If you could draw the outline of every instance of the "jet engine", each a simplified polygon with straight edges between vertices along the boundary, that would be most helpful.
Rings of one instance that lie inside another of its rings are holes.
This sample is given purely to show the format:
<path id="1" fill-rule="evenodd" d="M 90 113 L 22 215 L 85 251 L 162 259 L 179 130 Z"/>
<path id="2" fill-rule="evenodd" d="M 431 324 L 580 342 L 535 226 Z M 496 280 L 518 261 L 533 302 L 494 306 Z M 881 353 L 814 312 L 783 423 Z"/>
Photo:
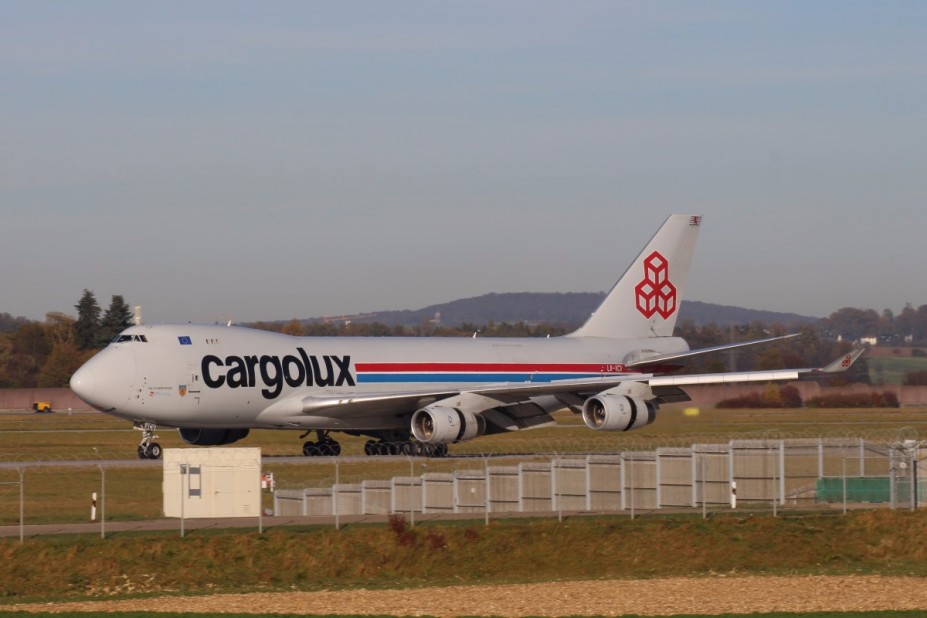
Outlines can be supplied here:
<path id="1" fill-rule="evenodd" d="M 609 391 L 605 391 L 586 400 L 583 405 L 582 412 L 583 419 L 587 427 L 595 430 L 612 431 L 628 431 L 641 428 L 652 423 L 655 419 L 657 407 L 653 402 L 638 398 Z"/>
<path id="2" fill-rule="evenodd" d="M 180 428 L 179 433 L 181 437 L 186 443 L 199 446 L 214 446 L 230 444 L 238 441 L 247 437 L 249 433 L 249 429 L 245 428 L 219 429 L 205 428 Z"/>
<path id="3" fill-rule="evenodd" d="M 486 421 L 482 416 L 452 408 L 438 405 L 431 405 L 417 411 L 413 416 L 411 424 L 413 436 L 420 442 L 434 444 L 441 444 L 461 442 L 473 439 L 484 434 L 486 429 Z"/>

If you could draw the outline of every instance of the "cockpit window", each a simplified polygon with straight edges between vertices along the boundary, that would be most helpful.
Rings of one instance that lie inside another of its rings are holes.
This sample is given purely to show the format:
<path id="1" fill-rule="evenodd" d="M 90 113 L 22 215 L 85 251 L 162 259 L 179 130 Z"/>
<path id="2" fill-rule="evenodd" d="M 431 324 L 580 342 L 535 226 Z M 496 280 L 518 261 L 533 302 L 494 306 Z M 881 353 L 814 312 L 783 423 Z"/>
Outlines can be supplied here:
<path id="1" fill-rule="evenodd" d="M 122 334 L 115 337 L 112 341 L 112 343 L 135 342 L 140 342 L 147 343 L 147 338 L 145 335 L 133 334 Z"/>

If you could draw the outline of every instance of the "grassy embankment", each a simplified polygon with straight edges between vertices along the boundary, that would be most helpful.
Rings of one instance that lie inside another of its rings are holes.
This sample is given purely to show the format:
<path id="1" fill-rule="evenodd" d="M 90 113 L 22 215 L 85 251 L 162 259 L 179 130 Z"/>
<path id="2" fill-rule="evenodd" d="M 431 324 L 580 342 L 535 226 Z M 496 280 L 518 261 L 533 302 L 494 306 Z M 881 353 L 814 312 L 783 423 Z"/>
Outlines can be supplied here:
<path id="1" fill-rule="evenodd" d="M 258 532 L 230 531 L 195 531 L 182 539 L 175 533 L 122 533 L 103 540 L 91 535 L 29 538 L 22 546 L 17 539 L 0 539 L 0 595 L 10 601 L 99 597 L 132 594 L 230 592 L 263 590 L 394 587 L 441 585 L 725 574 L 870 574 L 927 576 L 927 512 L 880 511 L 771 517 L 717 516 L 704 520 L 697 516 L 653 516 L 631 520 L 627 515 L 557 520 L 495 520 L 487 528 L 479 522 L 430 523 L 412 528 L 406 525 L 356 525 L 345 529 L 284 527 Z"/>

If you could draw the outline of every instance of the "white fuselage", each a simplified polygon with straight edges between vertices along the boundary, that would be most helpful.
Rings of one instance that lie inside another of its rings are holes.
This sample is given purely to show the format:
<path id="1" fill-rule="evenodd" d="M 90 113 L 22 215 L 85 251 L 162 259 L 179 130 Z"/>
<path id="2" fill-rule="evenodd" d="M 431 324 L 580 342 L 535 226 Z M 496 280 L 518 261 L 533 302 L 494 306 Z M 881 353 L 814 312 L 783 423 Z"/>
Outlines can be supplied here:
<path id="1" fill-rule="evenodd" d="M 401 338 L 297 337 L 239 327 L 188 325 L 146 325 L 131 327 L 78 371 L 71 382 L 84 400 L 104 412 L 133 421 L 180 427 L 281 428 L 364 430 L 407 427 L 415 407 L 404 401 L 391 406 L 388 394 L 430 389 L 459 391 L 477 385 L 504 383 L 535 383 L 628 374 L 625 363 L 636 358 L 687 351 L 689 346 L 680 338 L 613 339 L 590 337 L 522 338 Z M 308 414 L 299 403 L 303 397 L 348 398 L 372 393 L 386 395 L 386 400 L 374 408 L 341 415 L 335 409 L 325 414 Z"/>

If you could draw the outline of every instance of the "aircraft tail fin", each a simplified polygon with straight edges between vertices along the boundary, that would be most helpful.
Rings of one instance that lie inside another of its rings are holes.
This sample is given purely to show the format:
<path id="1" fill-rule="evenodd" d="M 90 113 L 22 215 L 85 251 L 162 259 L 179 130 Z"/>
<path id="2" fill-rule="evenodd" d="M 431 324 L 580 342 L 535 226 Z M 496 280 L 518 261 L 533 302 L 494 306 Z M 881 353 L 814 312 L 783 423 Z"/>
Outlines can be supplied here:
<path id="1" fill-rule="evenodd" d="M 665 222 L 611 290 L 597 309 L 580 328 L 567 336 L 582 337 L 639 338 L 672 335 L 678 315 L 702 217 L 697 215 L 670 215 Z"/>

